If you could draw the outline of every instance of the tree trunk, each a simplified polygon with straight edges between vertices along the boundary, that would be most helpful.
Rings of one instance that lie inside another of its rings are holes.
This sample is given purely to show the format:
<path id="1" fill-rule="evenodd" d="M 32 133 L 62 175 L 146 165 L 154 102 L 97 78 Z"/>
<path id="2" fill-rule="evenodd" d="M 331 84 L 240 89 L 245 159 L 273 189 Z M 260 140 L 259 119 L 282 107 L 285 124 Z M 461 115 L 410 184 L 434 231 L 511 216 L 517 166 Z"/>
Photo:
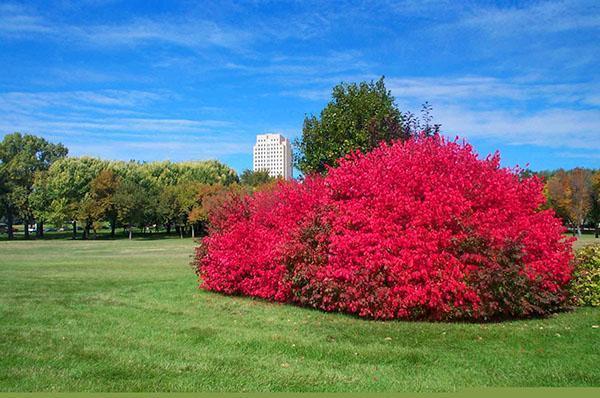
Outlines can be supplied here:
<path id="1" fill-rule="evenodd" d="M 44 223 L 42 222 L 38 222 L 37 224 L 36 233 L 36 237 L 39 238 L 43 238 L 44 236 Z"/>
<path id="2" fill-rule="evenodd" d="M 183 239 L 183 227 L 180 226 L 179 229 L 180 235 L 180 239 Z"/>
<path id="3" fill-rule="evenodd" d="M 595 229 L 595 238 L 599 238 L 600 236 L 600 227 L 597 223 Z"/>
<path id="4" fill-rule="evenodd" d="M 128 236 L 129 240 L 132 240 L 132 228 L 131 226 L 129 227 Z"/>
<path id="5" fill-rule="evenodd" d="M 12 210 L 9 208 L 7 208 L 6 219 L 7 217 L 7 229 L 8 239 L 10 240 L 14 239 L 13 224 L 14 221 L 13 216 Z"/>
<path id="6" fill-rule="evenodd" d="M 77 223 L 76 221 L 72 221 L 72 230 L 73 234 L 72 239 L 75 240 L 77 236 Z"/>
<path id="7" fill-rule="evenodd" d="M 28 221 L 24 221 L 24 237 L 25 239 L 29 239 L 30 238 L 29 227 L 29 223 Z"/>
<path id="8" fill-rule="evenodd" d="M 172 224 L 168 223 L 166 225 L 166 232 L 168 236 L 171 232 L 171 225 Z"/>
<path id="9" fill-rule="evenodd" d="M 116 223 L 116 220 L 114 218 L 110 220 L 111 230 L 110 236 L 112 240 L 113 239 L 115 238 Z"/>
<path id="10" fill-rule="evenodd" d="M 195 224 L 192 224 L 191 229 L 191 234 L 192 238 L 195 238 Z"/>
<path id="11" fill-rule="evenodd" d="M 86 221 L 85 227 L 84 228 L 83 239 L 85 240 L 89 239 L 90 232 L 90 228 L 91 226 L 89 221 Z"/>

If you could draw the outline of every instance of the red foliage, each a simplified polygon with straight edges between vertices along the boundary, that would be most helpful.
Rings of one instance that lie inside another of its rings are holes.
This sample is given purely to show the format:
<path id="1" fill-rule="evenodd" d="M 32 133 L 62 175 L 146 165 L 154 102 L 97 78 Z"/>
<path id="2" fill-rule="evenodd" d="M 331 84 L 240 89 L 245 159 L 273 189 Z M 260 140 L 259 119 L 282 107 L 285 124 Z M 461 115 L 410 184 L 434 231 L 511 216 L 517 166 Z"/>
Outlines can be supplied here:
<path id="1" fill-rule="evenodd" d="M 330 169 L 326 177 L 313 176 L 300 183 L 281 183 L 272 190 L 232 199 L 212 217 L 212 229 L 197 252 L 197 269 L 203 288 L 228 294 L 246 295 L 379 319 L 407 318 L 414 319 L 483 319 L 540 315 L 559 309 L 567 300 L 566 287 L 572 274 L 570 241 L 563 239 L 564 228 L 551 210 L 542 210 L 542 183 L 536 178 L 521 179 L 516 171 L 499 167 L 499 155 L 480 160 L 468 144 L 447 141 L 438 136 L 381 146 L 368 154 L 352 154 L 341 160 L 338 167 Z"/>

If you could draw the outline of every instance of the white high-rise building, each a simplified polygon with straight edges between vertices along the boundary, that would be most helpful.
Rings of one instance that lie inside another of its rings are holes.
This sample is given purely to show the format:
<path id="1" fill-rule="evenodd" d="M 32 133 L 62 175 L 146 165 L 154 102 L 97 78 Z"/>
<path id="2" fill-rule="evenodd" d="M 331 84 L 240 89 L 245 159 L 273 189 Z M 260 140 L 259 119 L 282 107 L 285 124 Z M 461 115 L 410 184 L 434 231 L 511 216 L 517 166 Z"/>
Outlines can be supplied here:
<path id="1" fill-rule="evenodd" d="M 253 150 L 253 171 L 265 170 L 268 171 L 270 176 L 275 177 L 282 177 L 285 179 L 292 179 L 292 153 L 290 141 L 280 134 L 262 134 L 257 136 L 256 143 Z"/>

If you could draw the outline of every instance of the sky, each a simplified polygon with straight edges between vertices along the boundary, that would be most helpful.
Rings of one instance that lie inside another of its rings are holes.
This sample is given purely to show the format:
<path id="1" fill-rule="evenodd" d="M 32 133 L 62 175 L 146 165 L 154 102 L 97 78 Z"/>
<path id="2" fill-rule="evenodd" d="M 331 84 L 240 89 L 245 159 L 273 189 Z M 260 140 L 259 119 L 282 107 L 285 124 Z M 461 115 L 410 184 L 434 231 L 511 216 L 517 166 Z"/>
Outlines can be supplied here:
<path id="1" fill-rule="evenodd" d="M 518 2 L 396 1 L 252 1 L 240 2 L 68 0 L 18 2 L 0 0 L 0 137 L 15 131 L 34 134 L 68 145 L 72 156 L 86 155 L 125 160 L 192 160 L 217 159 L 240 171 L 252 167 L 252 148 L 257 134 L 276 131 L 292 139 L 300 135 L 305 115 L 318 115 L 330 98 L 332 87 L 338 83 L 375 80 L 383 76 L 401 111 L 418 111 L 425 100 L 432 104 L 434 121 L 442 124 L 442 133 L 467 139 L 482 157 L 499 149 L 504 167 L 522 166 L 537 170 L 582 166 L 600 169 L 600 2 L 583 0 Z"/>

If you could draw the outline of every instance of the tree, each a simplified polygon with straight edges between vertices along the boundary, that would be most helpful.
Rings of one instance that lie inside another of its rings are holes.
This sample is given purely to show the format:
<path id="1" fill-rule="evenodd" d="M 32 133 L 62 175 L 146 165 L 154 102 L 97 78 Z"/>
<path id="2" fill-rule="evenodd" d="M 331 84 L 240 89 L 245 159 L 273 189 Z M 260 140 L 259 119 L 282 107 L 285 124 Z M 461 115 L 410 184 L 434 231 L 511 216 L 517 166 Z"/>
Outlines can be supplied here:
<path id="1" fill-rule="evenodd" d="M 144 209 L 149 200 L 148 196 L 142 187 L 138 184 L 129 180 L 124 180 L 119 186 L 115 193 L 114 200 L 117 206 L 117 215 L 118 219 L 128 230 L 128 235 L 129 239 L 132 239 L 132 231 L 134 226 L 143 224 L 144 218 Z"/>
<path id="2" fill-rule="evenodd" d="M 248 186 L 254 188 L 274 180 L 274 177 L 270 176 L 268 171 L 264 170 L 252 171 L 247 169 L 243 171 L 240 177 L 240 184 Z"/>
<path id="3" fill-rule="evenodd" d="M 77 235 L 77 222 L 83 218 L 84 222 L 88 219 L 89 211 L 89 205 L 88 200 L 91 187 L 91 181 L 99 174 L 101 170 L 106 168 L 108 163 L 99 159 L 87 157 L 79 158 L 65 158 L 56 162 L 48 169 L 46 185 L 47 192 L 50 202 L 50 218 L 56 224 L 63 224 L 69 221 L 72 225 L 73 231 L 73 240 Z M 88 224 L 88 229 L 92 224 Z"/>
<path id="4" fill-rule="evenodd" d="M 7 221 L 9 239 L 13 239 L 13 223 L 16 215 L 23 220 L 25 236 L 29 236 L 28 226 L 33 220 L 33 212 L 30 202 L 30 196 L 33 192 L 34 178 L 37 172 L 48 170 L 52 163 L 66 156 L 68 152 L 67 148 L 60 144 L 51 143 L 43 138 L 28 134 L 14 133 L 5 136 L 0 144 L 0 170 L 4 180 L 4 192 L 1 200 Z"/>
<path id="5" fill-rule="evenodd" d="M 421 118 L 418 117 L 411 112 L 407 112 L 403 114 L 404 127 L 407 135 L 412 136 L 419 134 L 427 136 L 432 136 L 440 133 L 441 128 L 441 124 L 432 124 L 433 120 L 432 111 L 432 106 L 426 101 L 421 108 Z"/>
<path id="6" fill-rule="evenodd" d="M 83 239 L 85 240 L 89 238 L 90 230 L 94 230 L 93 231 L 95 239 L 97 235 L 97 226 L 100 221 L 102 217 L 102 209 L 96 206 L 96 202 L 92 197 L 90 192 L 88 192 L 79 204 L 77 211 L 77 217 L 83 225 Z"/>
<path id="7" fill-rule="evenodd" d="M 174 185 L 168 185 L 162 191 L 159 198 L 159 213 L 161 214 L 165 224 L 174 225 L 181 238 L 183 238 L 184 232 L 188 225 L 190 213 L 195 204 L 197 194 L 200 188 L 201 184 L 194 182 L 188 182 L 184 181 Z M 193 229 L 191 234 L 194 234 Z"/>
<path id="8" fill-rule="evenodd" d="M 297 166 L 304 174 L 325 172 L 326 165 L 335 166 L 337 159 L 355 150 L 368 151 L 376 146 L 382 141 L 390 142 L 397 139 L 408 139 L 408 134 L 403 126 L 401 113 L 394 103 L 394 98 L 386 88 L 383 77 L 376 82 L 365 82 L 348 84 L 342 83 L 333 88 L 332 99 L 321 112 L 320 117 L 310 116 L 305 118 L 303 126 L 302 137 L 295 141 L 296 152 L 295 159 Z"/>
<path id="9" fill-rule="evenodd" d="M 564 223 L 571 226 L 574 234 L 581 235 L 581 227 L 585 222 L 591 208 L 591 171 L 581 168 L 577 168 L 567 172 L 563 170 L 559 170 L 548 180 L 546 189 L 549 203 L 558 216 L 562 218 Z"/>
<path id="10" fill-rule="evenodd" d="M 595 238 L 600 238 L 600 169 L 593 174 L 591 181 L 591 198 L 590 219 L 594 226 Z"/>
<path id="11" fill-rule="evenodd" d="M 48 171 L 40 171 L 35 174 L 32 192 L 30 195 L 30 203 L 33 215 L 37 223 L 37 227 L 36 234 L 38 238 L 42 238 L 44 235 L 44 225 L 52 216 L 50 211 L 51 201 L 47 184 L 48 180 Z"/>
<path id="12" fill-rule="evenodd" d="M 222 196 L 226 192 L 236 189 L 240 186 L 236 184 L 225 186 L 219 184 L 202 184 L 197 187 L 197 191 L 195 196 L 195 200 L 188 215 L 188 220 L 192 226 L 192 237 L 194 237 L 201 232 L 205 232 L 208 223 L 209 215 L 215 203 L 216 198 Z"/>
<path id="13" fill-rule="evenodd" d="M 92 212 L 92 216 L 98 219 L 105 219 L 109 221 L 111 228 L 111 238 L 114 238 L 118 215 L 118 205 L 116 201 L 116 194 L 121 183 L 121 178 L 110 169 L 104 169 L 90 182 L 90 193 L 89 198 Z"/>

